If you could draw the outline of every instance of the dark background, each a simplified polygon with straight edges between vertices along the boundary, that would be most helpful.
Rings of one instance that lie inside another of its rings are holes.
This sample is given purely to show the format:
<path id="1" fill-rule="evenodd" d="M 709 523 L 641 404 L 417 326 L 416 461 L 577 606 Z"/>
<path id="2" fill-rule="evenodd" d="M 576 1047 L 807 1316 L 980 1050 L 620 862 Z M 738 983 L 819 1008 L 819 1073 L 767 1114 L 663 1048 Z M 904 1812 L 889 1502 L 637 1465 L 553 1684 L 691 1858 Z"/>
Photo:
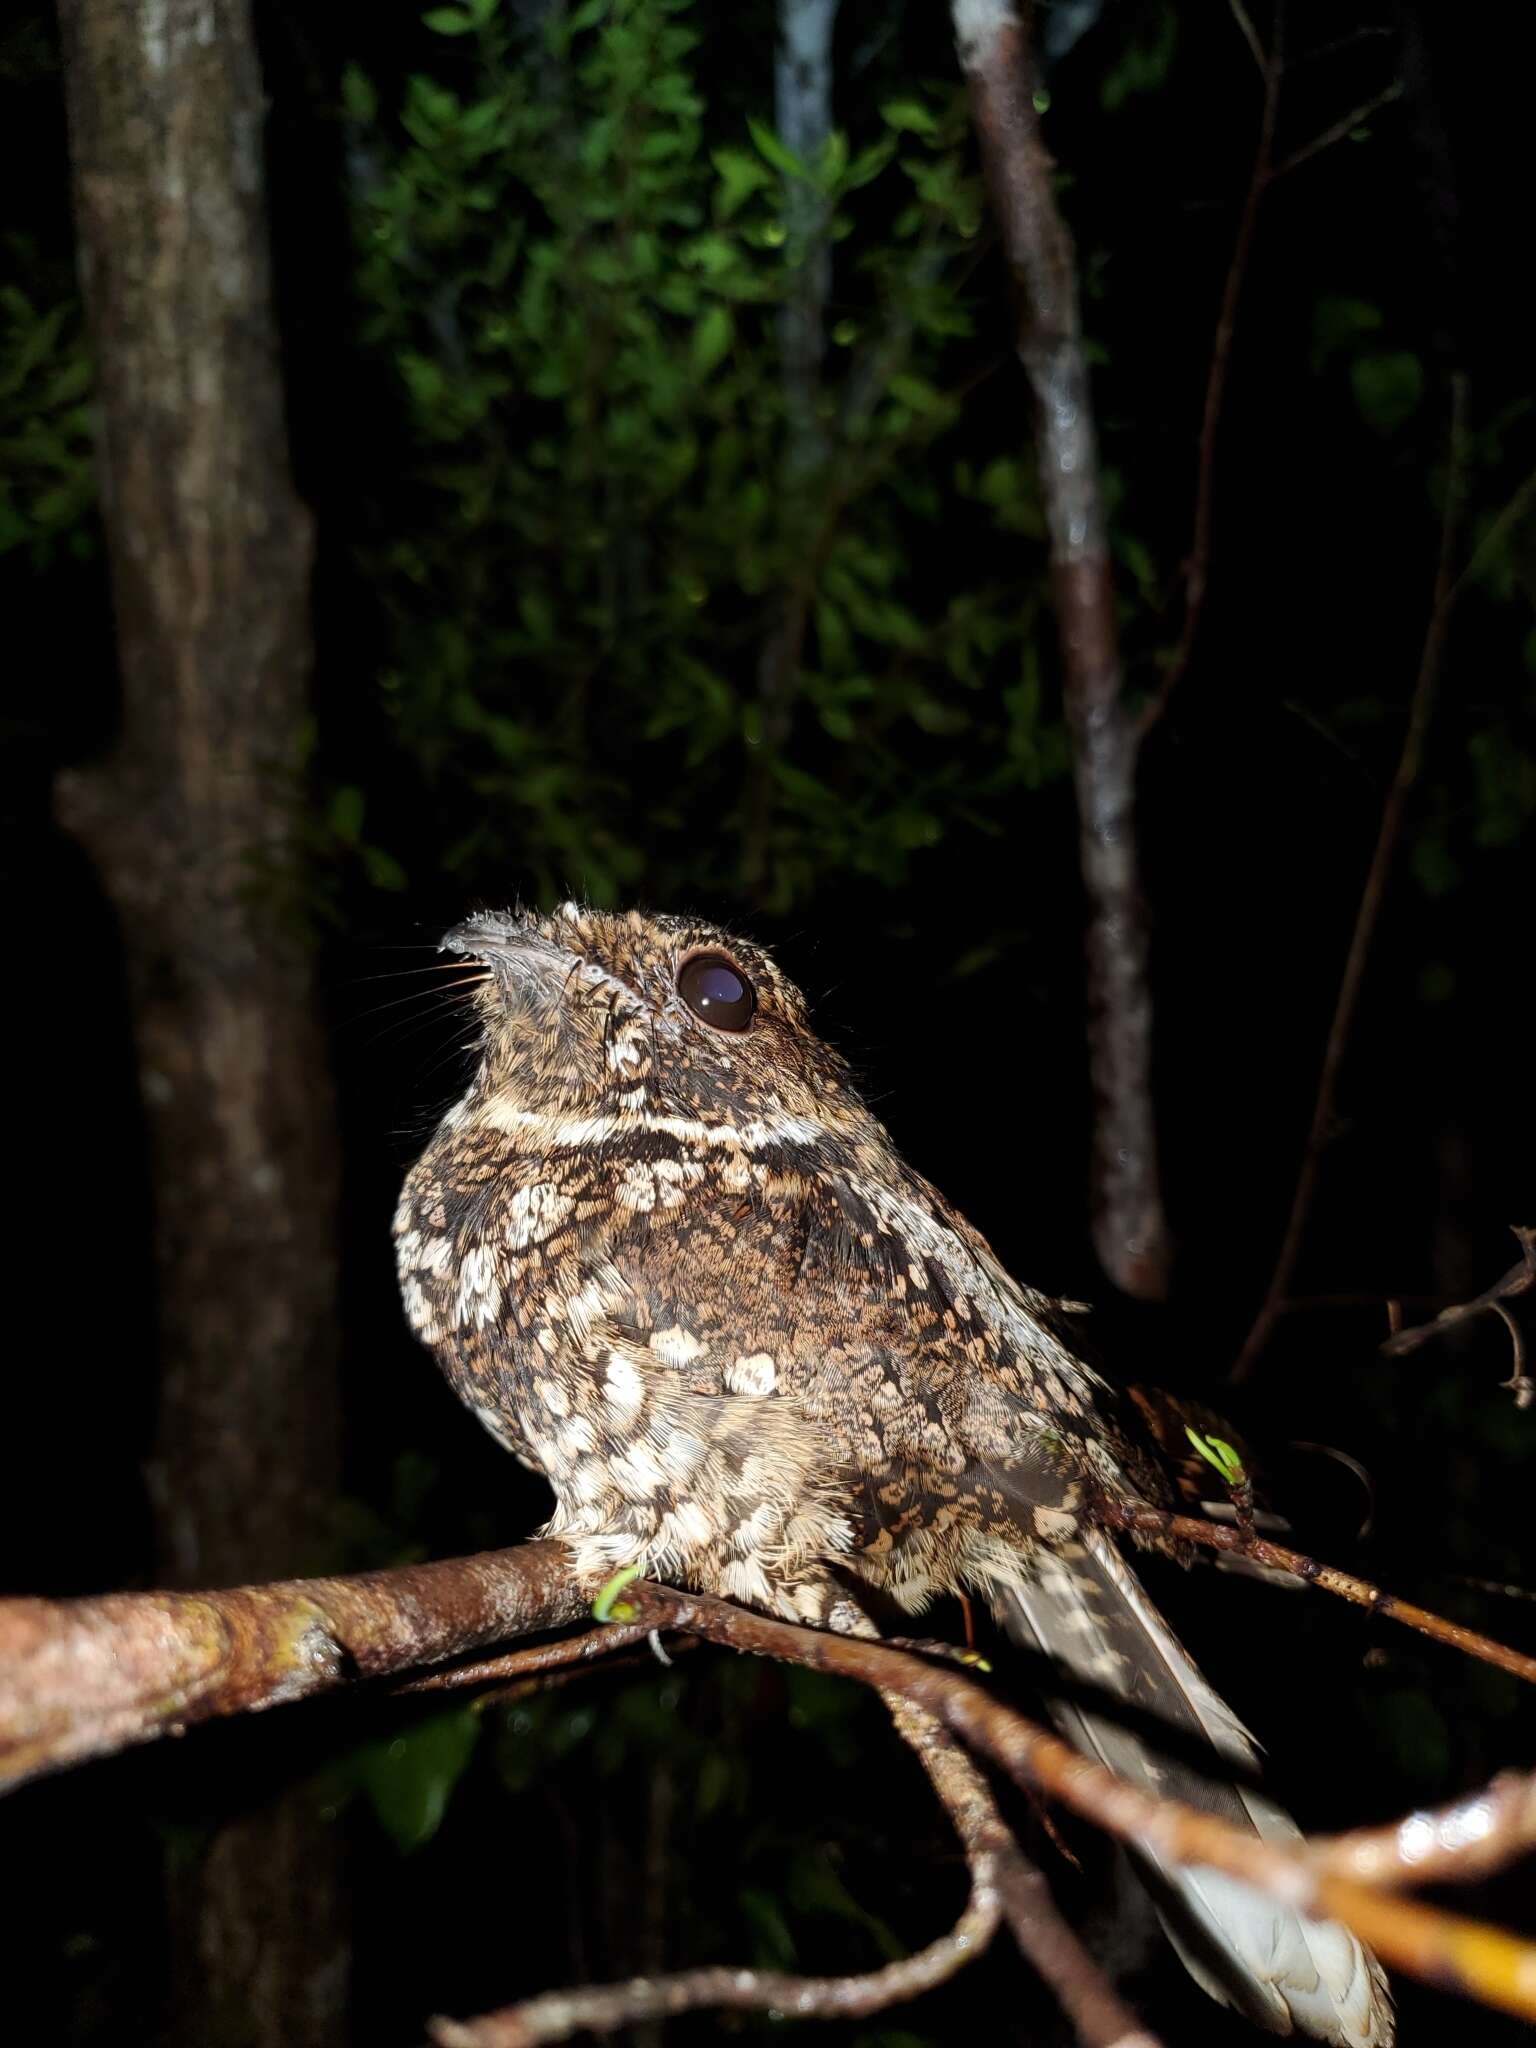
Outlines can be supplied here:
<path id="1" fill-rule="evenodd" d="M 504 596 L 552 541 L 497 530 L 475 491 L 528 412 L 501 398 L 454 449 L 447 483 L 402 390 L 401 337 L 436 300 L 429 257 L 382 315 L 365 252 L 367 181 L 405 147 L 391 113 L 418 71 L 468 76 L 464 40 L 433 35 L 410 8 L 257 9 L 270 95 L 268 162 L 297 477 L 320 522 L 315 733 L 299 834 L 341 1112 L 345 1493 L 323 1565 L 336 1570 L 512 1542 L 544 1512 L 541 1488 L 465 1417 L 396 1307 L 387 1222 L 405 1165 L 455 1095 L 463 1020 L 380 979 L 476 901 L 586 888 L 749 923 L 809 994 L 908 1154 L 1033 1284 L 1095 1301 L 1099 1350 L 1125 1375 L 1231 1400 L 1260 1443 L 1337 1444 L 1366 1464 L 1371 1496 L 1320 1460 L 1276 1457 L 1303 1546 L 1519 1644 L 1531 1608 L 1475 1589 L 1528 1577 L 1531 1419 L 1501 1386 L 1510 1344 L 1497 1324 L 1391 1364 L 1377 1356 L 1387 1298 L 1476 1292 L 1513 1257 L 1507 1225 L 1532 1220 L 1533 554 L 1528 526 L 1481 573 L 1456 616 L 1423 774 L 1391 884 L 1296 1290 L 1360 1303 L 1297 1309 L 1240 1399 L 1218 1391 L 1264 1289 L 1298 1166 L 1327 1025 L 1424 638 L 1439 530 L 1452 370 L 1470 377 L 1474 442 L 1466 552 L 1536 461 L 1527 305 L 1533 18 L 1517 5 L 1292 7 L 1280 155 L 1400 77 L 1408 88 L 1348 140 L 1278 180 L 1261 210 L 1221 431 L 1210 607 L 1196 659 L 1143 763 L 1139 827 L 1154 923 L 1158 1120 L 1178 1268 L 1168 1308 L 1136 1309 L 1102 1281 L 1087 1240 L 1088 1101 L 1074 818 L 1042 598 L 1043 549 L 1027 533 L 986 535 L 954 465 L 1018 453 L 1027 439 L 1001 266 L 985 235 L 945 277 L 970 331 L 933 349 L 955 415 L 907 456 L 896 585 L 923 622 L 971 582 L 1026 628 L 956 700 L 959 719 L 898 738 L 803 716 L 787 757 L 871 820 L 856 848 L 810 803 L 783 826 L 783 861 L 748 875 L 741 849 L 744 728 L 693 760 L 598 660 L 552 806 L 518 796 L 519 758 L 456 717 L 423 626 L 451 610 L 489 702 L 552 732 L 573 687 L 566 641 L 509 654 L 500 599 L 465 614 L 467 562 L 494 563 Z M 349 1698 L 128 1755 L 21 1794 L 7 1813 L 23 1997 L 55 2038 L 80 2043 L 150 2036 L 173 1969 L 158 1901 L 166 1859 L 194 1858 L 221 1816 L 301 1782 L 344 1836 L 359 2041 L 417 2040 L 430 2013 L 640 1966 L 737 1959 L 870 1968 L 941 1925 L 964 1881 L 948 1838 L 873 1704 L 704 1652 L 478 1717 Z M 52 773 L 114 737 L 113 629 L 88 490 L 22 510 L 1 559 L 9 680 L 6 828 L 22 1045 L 8 1182 L 7 1589 L 64 1594 L 152 1582 L 155 1552 L 138 1466 L 155 1426 L 150 1199 L 113 916 L 83 858 L 50 822 Z M 1180 622 L 1195 442 L 1217 304 L 1256 138 L 1258 79 L 1224 9 L 1111 5 L 1052 72 L 1048 133 L 1079 246 L 1134 688 L 1146 689 Z M 1385 1818 L 1531 1753 L 1515 1683 L 1317 1599 L 1201 1573 L 1158 1578 L 1194 1652 L 1267 1744 L 1279 1791 L 1307 1827 Z M 62 98 L 44 16 L 4 33 L 0 165 L 18 286 L 73 348 Z M 942 9 L 883 8 L 839 31 L 838 119 L 867 141 L 903 92 L 953 88 Z M 1052 2019 L 1003 1951 L 910 2011 L 827 2039 L 1051 2038 Z M 766 9 L 695 10 L 706 147 L 745 147 L 744 116 L 772 113 Z M 1237 2040 L 1107 1905 L 1101 1858 L 1051 1871 L 1171 2038 Z M 729 691 L 750 701 L 764 598 L 710 588 Z M 1405 2041 L 1514 2039 L 1513 2025 L 1402 1987 Z M 858 258 L 891 230 L 889 209 L 865 202 L 838 248 L 832 312 L 880 305 Z M 1027 763 L 998 705 L 1033 661 L 1041 680 Z M 341 112 L 348 64 L 373 81 L 371 170 Z M 1529 1920 L 1519 1872 L 1459 1903 L 1510 1924 Z M 865 664 L 877 706 L 903 683 L 900 650 Z M 904 776 L 929 822 L 914 834 L 892 791 Z M 764 542 L 763 587 L 783 575 L 784 536 Z M 1147 52 L 1147 83 L 1119 92 L 1130 53 Z M 419 545 L 423 577 L 402 577 L 398 550 Z"/>

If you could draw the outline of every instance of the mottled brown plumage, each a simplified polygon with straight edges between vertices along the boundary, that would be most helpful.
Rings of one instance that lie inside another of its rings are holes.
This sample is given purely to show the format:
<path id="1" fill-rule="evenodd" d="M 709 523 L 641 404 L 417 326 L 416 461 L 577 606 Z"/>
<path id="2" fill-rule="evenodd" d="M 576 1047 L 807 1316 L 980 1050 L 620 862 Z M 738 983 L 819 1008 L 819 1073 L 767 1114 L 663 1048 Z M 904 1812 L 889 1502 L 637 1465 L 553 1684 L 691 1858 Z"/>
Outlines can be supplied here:
<path id="1" fill-rule="evenodd" d="M 1172 1639 L 1109 1541 L 1086 1518 L 1092 1494 L 1162 1499 L 1163 1483 L 1119 1422 L 1114 1394 L 1064 1339 L 1061 1306 L 1011 1279 L 978 1233 L 902 1159 L 832 1051 L 810 1031 L 803 998 L 760 949 L 683 918 L 599 913 L 568 904 L 547 918 L 510 912 L 473 918 L 444 943 L 486 966 L 476 997 L 484 1027 L 479 1071 L 407 1180 L 395 1223 L 402 1288 L 413 1325 L 486 1428 L 551 1481 L 558 1505 L 547 1532 L 567 1539 L 594 1580 L 627 1565 L 797 1619 L 846 1628 L 868 1626 L 848 1589 L 862 1581 L 916 1610 L 937 1592 L 981 1587 L 1010 1624 L 1072 1674 L 1200 1734 L 1231 1761 L 1252 1762 L 1248 1740 Z M 1296 2025 L 1365 2048 L 1390 2037 L 1370 1966 L 1348 1936 L 1265 1908 L 1235 1974 L 1187 1955 L 1201 1980 L 1282 2033 Z M 1171 1914 L 1209 1918 L 1197 1942 L 1229 1947 L 1228 1910 L 1164 1872 Z M 1083 1745 L 1129 1769 L 1148 1754 L 1099 1717 L 1063 1707 Z M 1269 1832 L 1290 1825 L 1250 1795 L 1207 1786 L 1204 1799 Z M 1290 1982 L 1339 1973 L 1348 2022 L 1291 2008 L 1318 1989 Z M 1298 1932 L 1274 1988 L 1275 1918 Z M 1306 1945 L 1328 1936 L 1340 1950 L 1324 1970 Z"/>

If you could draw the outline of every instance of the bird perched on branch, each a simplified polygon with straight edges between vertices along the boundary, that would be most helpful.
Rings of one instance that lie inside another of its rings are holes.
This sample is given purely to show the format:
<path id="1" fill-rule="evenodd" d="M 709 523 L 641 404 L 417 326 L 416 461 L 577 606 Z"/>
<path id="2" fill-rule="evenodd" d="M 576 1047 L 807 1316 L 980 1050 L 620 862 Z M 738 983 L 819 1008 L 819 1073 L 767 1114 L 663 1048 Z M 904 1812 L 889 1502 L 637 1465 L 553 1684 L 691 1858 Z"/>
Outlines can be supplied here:
<path id="1" fill-rule="evenodd" d="M 1091 1705 L 1063 1698 L 1052 1707 L 1069 1738 L 1122 1775 L 1269 1836 L 1294 1837 L 1294 1823 L 1247 1785 L 1257 1766 L 1252 1740 L 1196 1669 L 1093 1514 L 1095 1499 L 1161 1500 L 1165 1484 L 1118 1417 L 1114 1393 L 1065 1340 L 1060 1306 L 1006 1274 L 985 1241 L 905 1160 L 851 1085 L 844 1062 L 810 1030 L 804 998 L 761 949 L 686 918 L 604 913 L 568 904 L 551 915 L 479 914 L 447 935 L 444 948 L 478 964 L 479 1068 L 406 1181 L 394 1226 L 406 1311 L 458 1392 L 500 1443 L 548 1477 L 558 1503 L 546 1533 L 564 1539 L 595 1582 L 627 1566 L 802 1622 L 867 1632 L 856 1589 L 866 1584 L 915 1612 L 938 1593 L 980 1588 L 1013 1636 L 1039 1649 Z M 1312 1922 L 1219 1873 L 1154 1866 L 1146 1872 L 1171 1938 L 1204 1988 L 1272 2031 L 1373 2048 L 1392 2039 L 1391 2005 L 1376 1961 L 1340 1926 Z M 1157 1752 L 1141 1732 L 1149 1717 L 1213 1750 L 1211 1779 Z M 1116 1700 L 1135 1710 L 1136 1730 L 1115 1718 Z"/>

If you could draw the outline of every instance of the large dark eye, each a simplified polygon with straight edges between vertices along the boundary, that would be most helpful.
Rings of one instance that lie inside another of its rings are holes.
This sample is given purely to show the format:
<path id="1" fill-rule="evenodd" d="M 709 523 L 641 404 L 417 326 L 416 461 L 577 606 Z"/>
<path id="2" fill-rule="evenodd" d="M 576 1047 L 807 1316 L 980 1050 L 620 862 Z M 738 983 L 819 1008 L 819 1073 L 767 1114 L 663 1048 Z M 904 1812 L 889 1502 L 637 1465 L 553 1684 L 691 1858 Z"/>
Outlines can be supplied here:
<path id="1" fill-rule="evenodd" d="M 679 972 L 677 988 L 688 1007 L 703 1021 L 724 1031 L 743 1032 L 750 1026 L 755 1007 L 755 993 L 751 984 L 729 959 L 718 953 L 702 953 L 687 960 Z"/>

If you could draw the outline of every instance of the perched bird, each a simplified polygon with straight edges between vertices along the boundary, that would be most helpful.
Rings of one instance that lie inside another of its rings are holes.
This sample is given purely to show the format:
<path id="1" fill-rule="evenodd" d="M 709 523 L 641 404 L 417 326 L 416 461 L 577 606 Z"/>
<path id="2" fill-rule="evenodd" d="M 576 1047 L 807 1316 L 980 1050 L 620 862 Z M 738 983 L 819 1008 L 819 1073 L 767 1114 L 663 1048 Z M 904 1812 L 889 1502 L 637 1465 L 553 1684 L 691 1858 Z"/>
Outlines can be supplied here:
<path id="1" fill-rule="evenodd" d="M 1202 1677 L 1090 1510 L 1094 1497 L 1161 1500 L 1166 1486 L 1119 1417 L 1114 1392 L 1066 1341 L 1060 1305 L 1009 1277 L 981 1235 L 908 1165 L 852 1086 L 844 1062 L 810 1030 L 804 998 L 761 949 L 687 918 L 597 912 L 569 903 L 552 914 L 479 914 L 449 933 L 444 948 L 481 965 L 479 1066 L 405 1182 L 394 1229 L 408 1317 L 459 1393 L 500 1443 L 548 1477 L 558 1503 L 549 1526 L 596 1580 L 627 1566 L 804 1623 L 866 1631 L 861 1584 L 917 1611 L 937 1593 L 981 1589 L 1013 1635 L 1043 1652 L 1074 1695 L 1052 1704 L 1067 1737 L 1126 1777 L 1274 1838 L 1294 1837 L 1294 1823 L 1249 1786 L 1257 1765 L 1252 1739 Z M 1371 2048 L 1392 2040 L 1391 2002 L 1375 1959 L 1341 1926 L 1312 1922 L 1215 1871 L 1151 1867 L 1146 1873 L 1170 1936 L 1201 1985 L 1270 2031 Z M 1147 1719 L 1210 1746 L 1217 1775 L 1209 1780 L 1148 1745 Z"/>

